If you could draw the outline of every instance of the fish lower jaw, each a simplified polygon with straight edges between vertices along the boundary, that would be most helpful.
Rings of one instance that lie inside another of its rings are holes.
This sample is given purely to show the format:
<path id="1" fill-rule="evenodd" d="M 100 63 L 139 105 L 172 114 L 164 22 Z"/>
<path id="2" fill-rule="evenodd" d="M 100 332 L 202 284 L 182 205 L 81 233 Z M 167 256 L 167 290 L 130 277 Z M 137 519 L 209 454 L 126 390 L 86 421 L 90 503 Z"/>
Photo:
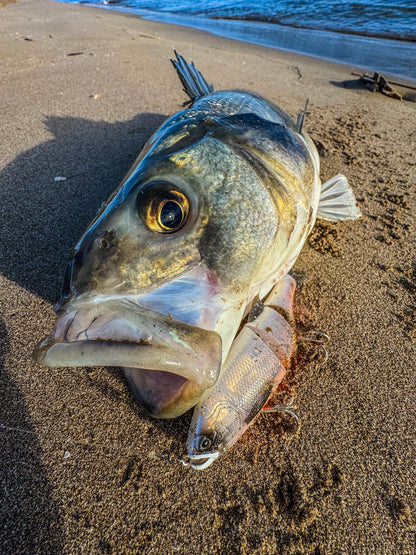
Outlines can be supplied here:
<path id="1" fill-rule="evenodd" d="M 53 367 L 115 366 L 135 370 L 135 374 L 147 372 L 144 387 L 142 376 L 137 377 L 140 388 L 149 389 L 148 380 L 155 384 L 159 381 L 167 384 L 161 393 L 161 399 L 154 399 L 146 393 L 144 403 L 156 407 L 156 416 L 169 417 L 163 413 L 166 404 L 171 404 L 171 391 L 176 400 L 179 389 L 184 400 L 168 414 L 177 416 L 195 404 L 204 390 L 213 385 L 218 377 L 221 364 L 221 338 L 216 332 L 195 327 L 175 319 L 167 315 L 141 307 L 129 300 L 123 299 L 111 300 L 99 304 L 80 306 L 61 315 L 58 320 L 54 332 L 40 343 L 34 353 L 35 359 L 42 365 Z M 153 388 L 158 391 L 157 384 Z M 150 372 L 154 373 L 150 379 Z"/>

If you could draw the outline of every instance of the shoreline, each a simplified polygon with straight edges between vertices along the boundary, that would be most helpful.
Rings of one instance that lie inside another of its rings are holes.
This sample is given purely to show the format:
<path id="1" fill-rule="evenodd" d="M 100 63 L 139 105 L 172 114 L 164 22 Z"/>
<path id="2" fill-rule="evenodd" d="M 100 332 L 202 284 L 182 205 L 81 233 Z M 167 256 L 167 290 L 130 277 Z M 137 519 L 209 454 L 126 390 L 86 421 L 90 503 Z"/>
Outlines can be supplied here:
<path id="1" fill-rule="evenodd" d="M 416 65 L 412 62 L 416 57 L 416 41 L 409 41 L 405 39 L 380 37 L 375 35 L 361 35 L 357 33 L 291 26 L 266 21 L 234 18 L 209 18 L 180 15 L 133 8 L 119 7 L 115 4 L 106 5 L 100 4 L 87 4 L 90 6 L 112 11 L 135 15 L 144 19 L 188 27 L 210 33 L 214 35 L 294 53 L 345 65 L 353 65 L 363 70 L 375 71 L 416 83 Z M 377 62 L 374 61 L 374 51 L 377 51 Z M 56 0 L 62 2 L 66 0 Z"/>
<path id="2" fill-rule="evenodd" d="M 0 439 L 3 451 L 0 460 L 0 552 L 5 553 L 79 554 L 228 553 L 232 555 L 348 555 L 352 553 L 413 554 L 416 524 L 415 474 L 416 432 L 414 365 L 416 358 L 415 282 L 416 170 L 414 159 L 416 103 L 395 100 L 362 88 L 346 66 L 116 12 L 48 0 L 19 0 L 0 8 L 1 92 L 2 106 L 0 186 Z M 330 335 L 326 365 L 312 347 L 300 342 L 285 384 L 294 393 L 300 428 L 282 414 L 260 416 L 239 441 L 207 470 L 198 472 L 154 457 L 167 451 L 178 456 L 183 452 L 191 415 L 161 422 L 146 415 L 132 396 L 120 370 L 113 368 L 44 368 L 32 361 L 34 345 L 51 329 L 56 319 L 53 310 L 73 248 L 101 205 L 122 180 L 148 139 L 169 115 L 182 109 L 186 96 L 169 61 L 173 44 L 218 89 L 250 89 L 276 103 L 294 117 L 310 98 L 305 127 L 320 152 L 322 182 L 341 172 L 347 176 L 364 216 L 355 222 L 317 222 L 293 269 L 298 285 L 295 297 L 295 321 L 299 337 L 318 329 Z"/>
<path id="3" fill-rule="evenodd" d="M 359 36 L 365 38 L 376 38 L 388 41 L 392 40 L 411 43 L 416 42 L 416 37 L 412 36 L 390 36 L 380 33 L 367 32 L 363 33 L 356 31 L 344 29 L 334 29 L 322 27 L 308 27 L 304 25 L 288 24 L 277 21 L 274 21 L 267 18 L 244 17 L 240 18 L 231 16 L 227 17 L 214 16 L 206 19 L 234 20 L 241 21 L 251 21 L 261 23 L 271 23 L 283 27 L 321 32 L 328 32 L 336 34 L 340 34 L 350 36 Z M 57 0 L 61 2 L 66 0 Z"/>

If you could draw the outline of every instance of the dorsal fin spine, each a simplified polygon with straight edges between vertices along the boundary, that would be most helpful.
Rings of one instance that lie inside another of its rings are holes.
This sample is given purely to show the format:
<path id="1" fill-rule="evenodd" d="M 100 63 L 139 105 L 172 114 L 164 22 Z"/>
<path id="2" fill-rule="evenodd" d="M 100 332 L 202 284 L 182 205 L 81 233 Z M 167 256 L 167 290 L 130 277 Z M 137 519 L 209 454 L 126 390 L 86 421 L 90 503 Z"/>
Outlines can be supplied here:
<path id="1" fill-rule="evenodd" d="M 192 101 L 196 100 L 215 91 L 214 90 L 213 86 L 209 84 L 204 77 L 195 66 L 193 62 L 189 63 L 174 49 L 176 60 L 171 58 L 170 59 L 182 83 L 184 92 L 189 96 Z"/>
<path id="2" fill-rule="evenodd" d="M 300 111 L 297 117 L 296 127 L 296 131 L 300 134 L 302 131 L 303 126 L 305 117 L 307 113 L 307 110 L 309 102 L 309 97 L 306 101 L 304 109 Z"/>

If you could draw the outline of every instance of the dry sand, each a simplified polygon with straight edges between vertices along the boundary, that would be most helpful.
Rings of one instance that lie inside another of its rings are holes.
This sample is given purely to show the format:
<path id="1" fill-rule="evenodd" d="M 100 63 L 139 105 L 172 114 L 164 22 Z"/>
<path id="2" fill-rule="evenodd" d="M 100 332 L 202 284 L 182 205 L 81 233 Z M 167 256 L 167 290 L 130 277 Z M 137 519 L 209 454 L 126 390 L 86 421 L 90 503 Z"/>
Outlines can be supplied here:
<path id="1" fill-rule="evenodd" d="M 348 85 L 350 68 L 215 37 L 203 33 L 97 9 L 39 0 L 20 0 L 0 8 L 1 195 L 0 306 L 1 313 L 0 397 L 0 437 L 0 553 L 94 553 L 395 554 L 416 554 L 415 445 L 416 430 L 415 337 L 416 276 L 415 253 L 416 172 L 415 167 L 416 103 L 398 101 Z M 309 96 L 311 109 L 305 125 L 321 152 L 323 180 L 340 171 L 347 175 L 355 190 L 364 216 L 360 221 L 336 224 L 318 223 L 294 270 L 302 283 L 296 298 L 299 330 L 321 329 L 331 335 L 328 363 L 319 365 L 313 351 L 301 346 L 288 384 L 295 389 L 301 427 L 297 430 L 288 416 L 261 416 L 233 449 L 202 473 L 150 458 L 150 452 L 182 452 L 190 416 L 162 423 L 144 416 L 117 369 L 44 369 L 31 360 L 32 347 L 53 327 L 53 309 L 72 248 L 100 205 L 119 182 L 149 136 L 169 114 L 179 109 L 185 97 L 168 60 L 172 45 L 196 63 L 217 88 L 249 88 L 263 94 L 295 116 Z"/>

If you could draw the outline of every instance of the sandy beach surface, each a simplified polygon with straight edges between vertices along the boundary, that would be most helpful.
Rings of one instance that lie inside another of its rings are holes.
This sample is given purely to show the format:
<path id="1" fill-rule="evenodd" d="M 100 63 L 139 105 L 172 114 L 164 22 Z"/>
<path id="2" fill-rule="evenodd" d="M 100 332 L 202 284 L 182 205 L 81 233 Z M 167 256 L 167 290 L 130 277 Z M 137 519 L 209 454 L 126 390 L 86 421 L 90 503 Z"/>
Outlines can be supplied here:
<path id="1" fill-rule="evenodd" d="M 416 554 L 416 384 L 415 380 L 416 294 L 415 219 L 416 207 L 416 103 L 394 100 L 358 87 L 349 75 L 351 68 L 216 37 L 204 33 L 102 10 L 44 0 L 0 2 L 0 229 L 0 553 L 5 554 L 143 553 L 184 554 Z M 216 88 L 245 88 L 255 90 L 283 107 L 294 117 L 309 97 L 310 103 L 305 127 L 320 148 L 323 181 L 341 171 L 352 183 L 364 217 L 354 223 L 318 223 L 293 270 L 300 284 L 296 297 L 296 321 L 301 334 L 317 329 L 331 334 L 328 362 L 322 366 L 317 349 L 300 344 L 286 385 L 295 395 L 300 428 L 286 414 L 262 415 L 230 452 L 202 473 L 150 457 L 153 452 L 182 454 L 191 414 L 172 421 L 158 421 L 144 415 L 118 369 L 45 369 L 31 360 L 33 347 L 54 325 L 53 309 L 74 244 L 101 205 L 123 177 L 147 139 L 168 115 L 178 110 L 186 99 L 169 61 L 172 45 L 200 68 Z"/>

